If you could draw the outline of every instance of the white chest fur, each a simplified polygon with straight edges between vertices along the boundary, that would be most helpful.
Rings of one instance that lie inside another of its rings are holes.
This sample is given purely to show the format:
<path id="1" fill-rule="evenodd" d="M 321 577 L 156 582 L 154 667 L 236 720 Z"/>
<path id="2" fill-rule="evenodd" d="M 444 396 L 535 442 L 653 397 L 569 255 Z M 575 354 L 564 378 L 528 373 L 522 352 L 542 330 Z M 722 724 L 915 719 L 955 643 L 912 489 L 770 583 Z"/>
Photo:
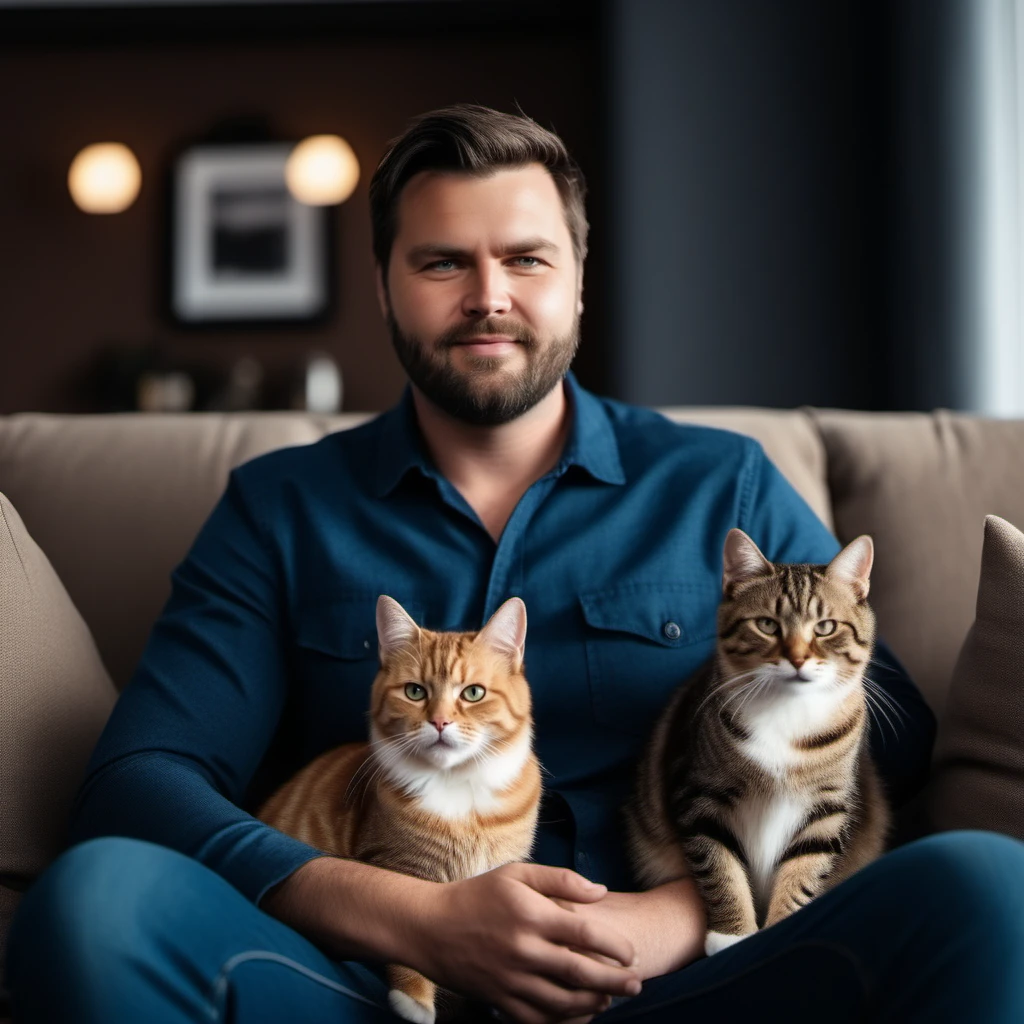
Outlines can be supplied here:
<path id="1" fill-rule="evenodd" d="M 501 809 L 504 793 L 518 778 L 530 754 L 531 736 L 527 734 L 516 743 L 500 753 L 472 759 L 449 769 L 427 768 L 402 760 L 389 766 L 387 773 L 392 783 L 414 798 L 422 810 L 450 820 L 462 819 L 472 814 L 489 815 Z"/>
<path id="2" fill-rule="evenodd" d="M 836 686 L 812 683 L 781 689 L 774 688 L 762 699 L 743 709 L 741 720 L 750 737 L 739 744 L 740 750 L 770 775 L 781 782 L 789 771 L 805 761 L 807 754 L 794 746 L 794 741 L 823 732 L 834 723 L 842 695 Z M 735 809 L 734 827 L 748 859 L 755 898 L 762 908 L 767 902 L 778 863 L 813 805 L 812 797 L 781 785 L 772 795 L 758 795 L 742 801 Z"/>
<path id="3" fill-rule="evenodd" d="M 810 808 L 810 800 L 792 794 L 781 793 L 770 797 L 754 797 L 742 801 L 735 810 L 734 826 L 739 840 L 747 856 L 756 902 L 762 906 L 767 903 L 777 865 Z"/>
<path id="4" fill-rule="evenodd" d="M 842 697 L 835 688 L 814 683 L 774 692 L 744 708 L 738 717 L 751 736 L 739 744 L 740 750 L 771 775 L 780 778 L 806 756 L 794 747 L 793 741 L 820 733 L 833 724 Z"/>

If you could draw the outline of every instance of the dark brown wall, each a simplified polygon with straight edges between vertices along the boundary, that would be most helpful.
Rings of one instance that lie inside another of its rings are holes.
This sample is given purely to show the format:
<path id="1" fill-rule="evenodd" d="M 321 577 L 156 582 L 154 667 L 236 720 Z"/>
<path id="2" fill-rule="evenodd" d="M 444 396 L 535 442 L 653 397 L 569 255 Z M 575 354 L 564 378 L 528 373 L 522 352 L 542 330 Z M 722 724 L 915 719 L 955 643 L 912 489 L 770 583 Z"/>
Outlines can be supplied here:
<path id="1" fill-rule="evenodd" d="M 404 381 L 378 313 L 373 285 L 367 193 L 369 178 L 387 143 L 413 114 L 455 101 L 472 101 L 512 110 L 517 101 L 529 115 L 562 134 L 593 184 L 599 182 L 597 84 L 587 46 L 572 40 L 504 40 L 499 36 L 479 39 L 266 41 L 237 45 L 183 43 L 77 47 L 46 51 L 38 45 L 0 52 L 0 96 L 4 96 L 0 155 L 0 414 L 26 410 L 83 411 L 93 407 L 86 381 L 99 351 L 106 345 L 163 342 L 171 356 L 194 363 L 225 364 L 245 352 L 282 373 L 307 348 L 331 352 L 342 366 L 347 410 L 377 410 L 393 402 Z M 177 148 L 223 118 L 246 113 L 265 114 L 279 135 L 296 139 L 311 133 L 336 132 L 351 141 L 362 166 L 359 188 L 336 217 L 338 266 L 336 311 L 326 327 L 261 330 L 181 330 L 161 316 L 164 174 Z M 90 142 L 123 141 L 135 151 L 144 172 L 141 196 L 127 212 L 113 216 L 89 216 L 76 210 L 66 188 L 66 170 L 76 151 Z M 585 382 L 594 386 L 603 342 L 599 328 L 603 318 L 601 276 L 588 267 L 587 330 L 594 340 L 579 362 Z"/>

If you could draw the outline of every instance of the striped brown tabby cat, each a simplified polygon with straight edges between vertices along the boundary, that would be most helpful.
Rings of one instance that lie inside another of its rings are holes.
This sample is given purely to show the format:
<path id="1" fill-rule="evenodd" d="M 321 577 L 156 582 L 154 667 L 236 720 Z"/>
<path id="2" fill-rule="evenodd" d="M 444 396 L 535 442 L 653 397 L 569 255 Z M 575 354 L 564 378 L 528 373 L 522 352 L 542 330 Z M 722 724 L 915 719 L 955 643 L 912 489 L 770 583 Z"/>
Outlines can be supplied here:
<path id="1" fill-rule="evenodd" d="M 280 830 L 329 853 L 435 881 L 461 880 L 528 857 L 533 843 L 541 791 L 540 768 L 532 749 L 531 695 L 523 670 L 527 609 L 518 597 L 505 602 L 478 633 L 436 632 L 421 629 L 395 600 L 381 595 L 376 611 L 380 664 L 370 695 L 370 742 L 346 744 L 319 756 L 268 799 L 258 817 Z M 435 1020 L 435 984 L 415 971 L 400 965 L 387 965 L 391 1009 L 407 1020 L 427 1024 Z"/>
<path id="2" fill-rule="evenodd" d="M 715 656 L 674 694 L 639 765 L 635 801 L 626 809 L 633 864 L 642 883 L 649 886 L 691 875 L 705 904 L 708 924 L 705 947 L 708 956 L 789 915 L 882 853 L 890 816 L 868 745 L 868 714 L 875 702 L 887 699 L 865 675 L 873 649 L 875 621 L 867 600 L 874 545 L 867 535 L 850 542 L 828 565 L 771 564 L 747 535 L 733 528 L 724 545 L 723 597 L 718 610 L 718 641 Z"/>

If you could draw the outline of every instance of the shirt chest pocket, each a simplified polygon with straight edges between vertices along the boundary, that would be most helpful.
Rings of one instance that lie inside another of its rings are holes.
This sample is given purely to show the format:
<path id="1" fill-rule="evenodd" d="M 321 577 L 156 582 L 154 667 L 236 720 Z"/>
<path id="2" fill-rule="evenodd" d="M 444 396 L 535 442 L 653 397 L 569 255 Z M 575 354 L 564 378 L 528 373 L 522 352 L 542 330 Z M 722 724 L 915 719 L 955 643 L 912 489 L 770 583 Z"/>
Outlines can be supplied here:
<path id="1" fill-rule="evenodd" d="M 313 749 L 322 749 L 342 743 L 366 739 L 372 685 L 379 666 L 376 627 L 376 595 L 343 598 L 303 609 L 297 616 L 295 631 L 295 674 L 306 740 Z M 411 603 L 401 602 L 413 618 L 420 617 L 421 609 Z"/>
<path id="2" fill-rule="evenodd" d="M 593 712 L 597 723 L 646 738 L 673 691 L 712 654 L 714 647 L 719 592 L 710 585 L 683 583 L 632 583 L 578 595 L 586 627 L 587 666 Z"/>

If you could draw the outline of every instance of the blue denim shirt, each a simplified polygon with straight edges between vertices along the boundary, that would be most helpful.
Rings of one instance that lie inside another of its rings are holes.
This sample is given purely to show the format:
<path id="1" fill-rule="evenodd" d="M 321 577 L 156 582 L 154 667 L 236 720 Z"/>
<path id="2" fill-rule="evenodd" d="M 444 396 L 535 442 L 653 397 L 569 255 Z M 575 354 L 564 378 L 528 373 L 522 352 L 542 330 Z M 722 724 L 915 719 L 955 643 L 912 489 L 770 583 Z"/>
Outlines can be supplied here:
<path id="1" fill-rule="evenodd" d="M 377 668 L 375 603 L 381 592 L 396 597 L 417 621 L 431 629 L 476 630 L 508 596 L 520 595 L 528 608 L 526 669 L 533 693 L 537 752 L 544 767 L 546 793 L 534 859 L 570 867 L 615 889 L 635 888 L 624 853 L 621 806 L 628 797 L 635 759 L 668 695 L 713 652 L 724 535 L 734 525 L 746 531 L 772 561 L 823 563 L 838 551 L 838 543 L 752 440 L 730 432 L 674 423 L 651 411 L 597 398 L 581 389 L 571 375 L 565 380 L 573 424 L 560 463 L 525 492 L 496 544 L 464 498 L 439 472 L 424 449 L 409 392 L 395 409 L 358 428 L 329 435 L 318 443 L 271 452 L 240 467 L 173 578 L 172 595 L 97 747 L 74 812 L 73 838 L 126 834 L 177 848 L 213 868 L 253 900 L 319 852 L 255 820 L 247 810 L 300 765 L 335 745 L 366 738 L 370 687 Z M 909 679 L 882 644 L 873 673 L 906 713 L 898 737 L 873 735 L 883 775 L 897 801 L 914 789 L 926 773 L 935 720 Z"/>

